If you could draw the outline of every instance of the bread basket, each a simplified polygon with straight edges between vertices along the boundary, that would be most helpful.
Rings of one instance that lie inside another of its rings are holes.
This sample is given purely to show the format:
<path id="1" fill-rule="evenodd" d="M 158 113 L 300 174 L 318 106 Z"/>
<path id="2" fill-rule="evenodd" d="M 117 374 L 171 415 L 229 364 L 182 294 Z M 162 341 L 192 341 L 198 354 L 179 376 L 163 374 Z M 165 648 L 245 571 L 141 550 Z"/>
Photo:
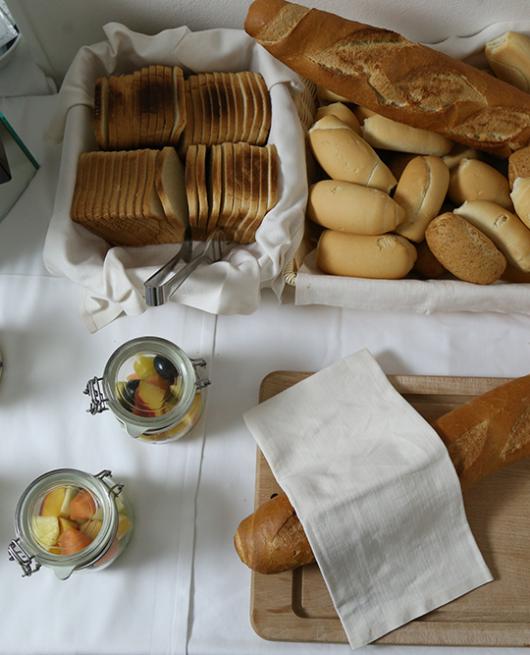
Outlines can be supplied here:
<path id="1" fill-rule="evenodd" d="M 77 161 L 81 152 L 95 149 L 92 115 L 95 79 L 101 75 L 126 73 L 148 64 L 181 65 L 186 72 L 255 70 L 263 75 L 271 96 L 272 119 L 269 142 L 276 145 L 280 164 L 280 187 L 278 203 L 267 215 L 256 235 L 256 242 L 247 246 L 233 248 L 226 259 L 197 269 L 175 293 L 171 301 L 218 314 L 251 313 L 259 306 L 261 288 L 271 287 L 279 297 L 284 284 L 281 272 L 286 263 L 292 260 L 302 238 L 307 189 L 304 161 L 304 137 L 294 100 L 303 90 L 303 84 L 296 74 L 272 57 L 242 30 L 218 29 L 194 32 L 185 27 L 166 30 L 153 36 L 136 33 L 115 22 L 104 26 L 106 41 L 81 48 L 68 71 L 61 90 L 60 109 L 51 131 L 54 138 L 63 141 L 62 158 L 54 209 L 44 248 L 44 261 L 51 273 L 67 277 L 81 287 L 82 299 L 81 315 L 90 331 L 96 331 L 121 314 L 136 315 L 146 310 L 143 282 L 175 255 L 179 245 L 110 248 L 105 241 L 71 222 L 70 209 L 75 182 Z"/>
<path id="2" fill-rule="evenodd" d="M 414 279 L 390 280 L 376 280 L 325 275 L 316 268 L 314 243 L 306 229 L 306 235 L 294 259 L 284 267 L 283 276 L 285 283 L 295 288 L 294 301 L 296 305 L 322 304 L 371 311 L 409 311 L 421 313 L 469 311 L 530 314 L 530 285 L 500 282 L 487 286 L 476 285 L 456 280 L 429 280 L 425 281 Z M 495 23 L 470 36 L 452 36 L 442 41 L 426 45 L 481 68 L 487 63 L 482 53 L 485 43 L 509 30 L 530 34 L 530 21 L 521 23 L 509 22 Z"/>

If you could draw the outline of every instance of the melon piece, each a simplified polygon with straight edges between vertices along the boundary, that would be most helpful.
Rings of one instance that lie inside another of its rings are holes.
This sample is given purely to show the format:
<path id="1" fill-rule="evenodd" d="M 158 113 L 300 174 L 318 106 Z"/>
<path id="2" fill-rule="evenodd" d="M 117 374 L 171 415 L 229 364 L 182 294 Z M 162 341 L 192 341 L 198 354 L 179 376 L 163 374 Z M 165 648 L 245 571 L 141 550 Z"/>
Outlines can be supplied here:
<path id="1" fill-rule="evenodd" d="M 35 516 L 32 521 L 33 535 L 37 543 L 46 549 L 56 544 L 60 533 L 60 528 L 58 518 L 54 516 Z"/>
<path id="2" fill-rule="evenodd" d="M 92 519 L 82 524 L 81 529 L 82 532 L 93 540 L 98 534 L 100 530 L 102 525 L 102 521 L 97 519 Z"/>
<path id="3" fill-rule="evenodd" d="M 144 379 L 157 373 L 154 367 L 154 357 L 144 356 L 146 355 L 140 355 L 135 361 L 133 367 L 135 372 L 139 377 L 140 379 Z"/>
<path id="4" fill-rule="evenodd" d="M 64 498 L 60 510 L 60 517 L 68 518 L 70 514 L 70 505 L 71 501 L 79 491 L 78 487 L 67 486 L 65 490 Z"/>
<path id="5" fill-rule="evenodd" d="M 72 521 L 66 518 L 60 516 L 59 521 L 60 531 L 61 533 L 69 529 L 77 529 L 77 524 Z"/>

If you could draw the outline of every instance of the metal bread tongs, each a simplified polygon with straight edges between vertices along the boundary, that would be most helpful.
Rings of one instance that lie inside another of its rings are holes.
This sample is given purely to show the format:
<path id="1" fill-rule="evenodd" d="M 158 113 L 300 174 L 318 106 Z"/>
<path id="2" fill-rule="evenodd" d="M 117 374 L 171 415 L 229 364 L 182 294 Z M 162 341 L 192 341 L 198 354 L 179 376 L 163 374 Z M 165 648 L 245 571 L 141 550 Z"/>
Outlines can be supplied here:
<path id="1" fill-rule="evenodd" d="M 185 239 L 178 253 L 163 266 L 144 282 L 145 294 L 145 299 L 148 306 L 158 306 L 164 304 L 192 273 L 197 268 L 202 264 L 209 264 L 217 262 L 223 259 L 231 249 L 232 244 L 227 241 L 224 233 L 220 230 L 215 230 L 206 241 L 199 244 L 193 253 L 193 241 L 188 227 Z M 172 276 L 169 277 L 181 262 L 186 264 Z"/>

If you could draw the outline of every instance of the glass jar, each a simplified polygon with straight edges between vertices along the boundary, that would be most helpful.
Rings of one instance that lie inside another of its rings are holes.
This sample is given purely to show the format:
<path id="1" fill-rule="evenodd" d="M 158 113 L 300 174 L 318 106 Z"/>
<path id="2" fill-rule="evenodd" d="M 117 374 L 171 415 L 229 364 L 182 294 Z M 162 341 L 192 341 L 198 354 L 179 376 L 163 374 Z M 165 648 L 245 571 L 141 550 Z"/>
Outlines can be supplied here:
<path id="1" fill-rule="evenodd" d="M 133 511 L 123 491 L 123 484 L 115 483 L 109 470 L 92 475 L 79 470 L 66 468 L 51 471 L 42 475 L 29 484 L 20 498 L 16 508 L 15 517 L 16 538 L 10 542 L 8 549 L 9 559 L 18 562 L 23 571 L 23 576 L 29 576 L 44 566 L 52 569 L 59 578 L 64 580 L 70 577 L 74 571 L 101 569 L 107 566 L 121 554 L 130 540 L 133 528 Z"/>
<path id="2" fill-rule="evenodd" d="M 191 431 L 201 417 L 204 409 L 204 390 L 210 383 L 209 378 L 201 376 L 201 369 L 207 368 L 204 359 L 191 359 L 176 345 L 164 339 L 156 337 L 142 337 L 124 343 L 109 358 L 102 377 L 94 377 L 88 382 L 84 393 L 91 397 L 89 413 L 97 414 L 110 409 L 129 435 L 142 441 L 158 444 L 179 439 Z"/>

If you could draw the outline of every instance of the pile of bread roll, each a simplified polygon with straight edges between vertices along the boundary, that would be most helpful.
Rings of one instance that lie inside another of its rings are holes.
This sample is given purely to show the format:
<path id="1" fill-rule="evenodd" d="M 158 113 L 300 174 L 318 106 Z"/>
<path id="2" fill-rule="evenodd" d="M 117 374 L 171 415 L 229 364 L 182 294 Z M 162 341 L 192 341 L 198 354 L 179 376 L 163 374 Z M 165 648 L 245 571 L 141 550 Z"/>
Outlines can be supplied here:
<path id="1" fill-rule="evenodd" d="M 490 284 L 500 279 L 515 282 L 530 282 L 530 146 L 517 150 L 506 160 L 454 142 L 445 135 L 389 119 L 320 86 L 317 119 L 308 132 L 309 147 L 321 168 L 309 190 L 307 217 L 322 229 L 318 239 L 317 264 L 324 273 L 367 278 L 398 279 L 410 275 L 423 278 L 453 277 L 470 283 Z M 530 90 L 530 37 L 509 32 L 487 44 L 485 53 L 492 71 L 500 78 L 526 91 Z"/>
<path id="2" fill-rule="evenodd" d="M 345 100 L 324 89 L 319 89 L 319 97 L 324 104 L 317 110 L 317 120 L 308 132 L 312 153 L 329 179 L 321 179 L 310 186 L 307 213 L 309 219 L 323 228 L 317 246 L 317 265 L 324 273 L 365 278 L 396 279 L 405 277 L 411 272 L 425 278 L 434 278 L 450 274 L 463 281 L 479 284 L 491 284 L 506 274 L 512 281 L 530 281 L 530 217 L 530 147 L 517 150 L 509 159 L 510 179 L 503 174 L 506 164 L 501 158 L 495 161 L 477 150 L 456 144 L 442 135 L 391 120 L 362 107 L 348 105 Z"/>

